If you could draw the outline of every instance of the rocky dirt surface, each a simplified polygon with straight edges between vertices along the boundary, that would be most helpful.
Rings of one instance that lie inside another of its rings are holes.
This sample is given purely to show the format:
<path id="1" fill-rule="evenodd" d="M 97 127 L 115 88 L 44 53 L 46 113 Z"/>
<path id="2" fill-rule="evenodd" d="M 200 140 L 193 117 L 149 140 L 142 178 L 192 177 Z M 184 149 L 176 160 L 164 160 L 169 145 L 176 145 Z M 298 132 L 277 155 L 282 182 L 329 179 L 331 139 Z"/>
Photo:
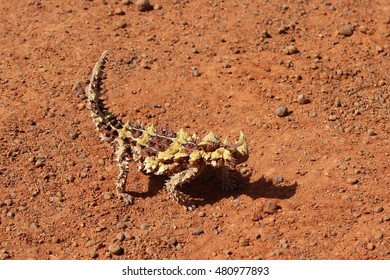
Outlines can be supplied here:
<path id="1" fill-rule="evenodd" d="M 134 1 L 94 0 L 20 0 L 0 2 L 0 60 L 0 259 L 390 259 L 390 108 L 389 73 L 390 3 L 384 0 L 272 1 L 156 0 L 143 12 Z M 137 120 L 203 134 L 210 130 L 234 140 L 242 129 L 247 136 L 250 148 L 250 159 L 242 169 L 251 176 L 243 179 L 245 189 L 231 193 L 221 192 L 213 175 L 208 173 L 183 189 L 197 201 L 198 208 L 186 213 L 162 188 L 165 178 L 149 178 L 137 172 L 132 162 L 127 188 L 136 195 L 135 205 L 126 206 L 115 197 L 115 179 L 118 171 L 109 144 L 100 142 L 82 93 L 93 65 L 105 49 L 110 51 L 107 85 L 107 97 L 111 110 L 126 120 Z"/>

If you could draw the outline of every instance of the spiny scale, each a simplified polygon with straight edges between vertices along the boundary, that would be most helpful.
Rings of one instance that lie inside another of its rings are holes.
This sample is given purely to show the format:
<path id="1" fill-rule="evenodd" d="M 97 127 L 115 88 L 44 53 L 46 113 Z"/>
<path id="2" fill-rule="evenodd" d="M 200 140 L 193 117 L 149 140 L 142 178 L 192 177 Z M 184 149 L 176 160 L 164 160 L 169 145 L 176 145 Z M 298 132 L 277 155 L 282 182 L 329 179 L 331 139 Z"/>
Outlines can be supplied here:
<path id="1" fill-rule="evenodd" d="M 138 170 L 146 174 L 170 176 L 165 185 L 170 196 L 185 206 L 188 210 L 193 209 L 194 205 L 189 205 L 187 196 L 180 191 L 180 187 L 200 175 L 207 166 L 214 168 L 220 174 L 223 189 L 229 190 L 237 188 L 240 184 L 231 174 L 229 170 L 234 169 L 236 165 L 246 161 L 248 157 L 248 148 L 245 136 L 241 131 L 238 141 L 230 146 L 225 139 L 222 143 L 212 131 L 201 139 L 195 134 L 189 135 L 182 128 L 176 132 L 169 128 L 156 128 L 152 125 L 146 126 L 139 122 L 133 123 L 129 122 L 125 124 L 110 112 L 102 97 L 103 91 L 103 81 L 105 77 L 105 68 L 108 58 L 108 51 L 104 51 L 100 58 L 93 68 L 89 85 L 86 90 L 89 103 L 89 108 L 96 127 L 100 132 L 102 139 L 107 141 L 114 147 L 116 159 L 119 167 L 119 174 L 117 178 L 116 189 L 117 195 L 128 204 L 133 203 L 133 199 L 126 191 L 125 187 L 127 176 L 129 170 L 128 165 L 130 159 L 137 163 Z"/>

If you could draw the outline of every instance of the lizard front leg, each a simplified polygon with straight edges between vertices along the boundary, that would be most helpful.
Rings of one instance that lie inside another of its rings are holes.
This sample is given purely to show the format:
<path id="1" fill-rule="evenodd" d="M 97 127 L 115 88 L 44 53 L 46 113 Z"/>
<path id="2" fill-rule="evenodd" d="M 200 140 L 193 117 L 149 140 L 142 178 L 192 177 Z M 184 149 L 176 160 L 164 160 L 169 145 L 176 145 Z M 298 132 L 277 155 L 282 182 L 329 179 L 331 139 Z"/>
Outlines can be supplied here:
<path id="1" fill-rule="evenodd" d="M 133 204 L 133 198 L 130 194 L 126 192 L 126 183 L 127 177 L 129 170 L 129 149 L 124 145 L 123 141 L 119 142 L 118 141 L 115 151 L 116 160 L 118 164 L 120 170 L 116 180 L 116 192 L 117 196 L 127 204 Z"/>
<path id="2" fill-rule="evenodd" d="M 243 188 L 241 183 L 238 179 L 227 167 L 223 166 L 221 167 L 219 167 L 216 169 L 218 177 L 220 178 L 221 183 L 220 183 L 223 190 L 228 191 L 232 191 Z"/>

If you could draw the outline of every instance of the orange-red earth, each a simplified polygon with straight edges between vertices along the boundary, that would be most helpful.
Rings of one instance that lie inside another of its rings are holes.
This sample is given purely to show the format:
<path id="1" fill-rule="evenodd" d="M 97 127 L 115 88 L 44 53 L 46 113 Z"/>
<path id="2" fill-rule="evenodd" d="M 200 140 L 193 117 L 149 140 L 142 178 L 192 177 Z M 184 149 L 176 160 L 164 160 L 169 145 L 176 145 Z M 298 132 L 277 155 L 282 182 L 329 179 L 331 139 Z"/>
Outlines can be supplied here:
<path id="1" fill-rule="evenodd" d="M 0 259 L 390 259 L 390 113 L 389 68 L 390 6 L 388 0 L 336 1 L 225 1 L 203 0 L 183 1 L 153 0 L 154 10 L 140 12 L 132 1 L 94 0 L 49 1 L 22 0 L 0 2 L 0 38 Z M 250 157 L 244 169 L 250 176 L 243 179 L 244 189 L 230 193 L 221 191 L 214 174 L 208 174 L 183 187 L 183 191 L 197 201 L 197 209 L 186 213 L 179 204 L 168 198 L 163 186 L 165 178 L 147 177 L 136 171 L 136 165 L 131 163 L 127 187 L 135 196 L 135 205 L 125 205 L 115 197 L 115 181 L 118 171 L 111 147 L 100 140 L 91 118 L 83 92 L 93 65 L 105 49 L 110 51 L 106 84 L 107 105 L 124 120 L 137 120 L 157 126 L 168 126 L 204 135 L 210 130 L 233 141 L 243 130 L 248 139 Z"/>

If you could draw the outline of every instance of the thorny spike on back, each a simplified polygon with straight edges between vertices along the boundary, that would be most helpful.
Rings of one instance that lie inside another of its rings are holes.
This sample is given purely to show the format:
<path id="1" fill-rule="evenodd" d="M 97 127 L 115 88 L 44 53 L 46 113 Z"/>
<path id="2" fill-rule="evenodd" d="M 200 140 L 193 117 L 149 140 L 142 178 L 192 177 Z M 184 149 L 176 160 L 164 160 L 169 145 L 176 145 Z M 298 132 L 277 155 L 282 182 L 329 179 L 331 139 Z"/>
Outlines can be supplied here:
<path id="1" fill-rule="evenodd" d="M 128 164 L 130 159 L 137 163 L 139 171 L 149 175 L 163 175 L 170 176 L 165 185 L 170 196 L 185 206 L 187 210 L 193 209 L 194 205 L 188 205 L 187 196 L 180 191 L 180 187 L 200 175 L 207 166 L 213 167 L 220 174 L 223 189 L 230 190 L 238 188 L 240 184 L 230 171 L 238 164 L 245 162 L 248 158 L 248 148 L 245 136 L 241 131 L 238 141 L 231 146 L 225 141 L 221 142 L 217 136 L 211 132 L 201 139 L 195 133 L 191 136 L 181 129 L 176 132 L 169 128 L 156 128 L 152 125 L 146 127 L 140 123 L 128 122 L 124 124 L 113 114 L 109 112 L 102 97 L 102 86 L 106 75 L 105 70 L 108 59 L 108 51 L 104 51 L 92 71 L 89 85 L 86 90 L 92 118 L 102 138 L 112 144 L 114 148 L 117 162 L 120 170 L 116 184 L 117 195 L 127 203 L 133 203 L 133 198 L 126 192 L 125 185 L 129 169 Z"/>

